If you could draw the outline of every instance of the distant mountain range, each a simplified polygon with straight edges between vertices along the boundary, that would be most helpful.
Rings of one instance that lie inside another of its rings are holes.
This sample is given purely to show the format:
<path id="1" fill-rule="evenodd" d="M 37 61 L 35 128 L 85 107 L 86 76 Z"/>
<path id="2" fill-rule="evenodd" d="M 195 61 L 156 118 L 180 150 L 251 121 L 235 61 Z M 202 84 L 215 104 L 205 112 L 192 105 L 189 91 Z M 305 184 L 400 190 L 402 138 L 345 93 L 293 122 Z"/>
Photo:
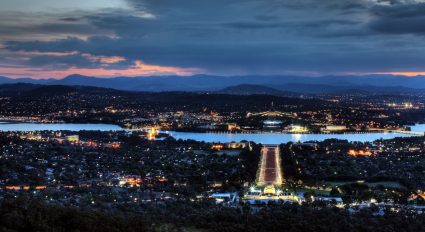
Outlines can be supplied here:
<path id="1" fill-rule="evenodd" d="M 293 83 L 279 86 L 272 87 L 260 85 L 249 85 L 245 84 L 228 87 L 215 92 L 218 93 L 237 95 L 254 95 L 252 94 L 260 95 L 262 94 L 280 96 L 298 96 L 301 94 L 328 94 L 326 93 L 343 94 L 351 93 L 360 94 L 387 94 L 410 93 L 425 93 L 425 90 L 402 87 L 394 87 L 362 86 L 333 86 L 329 85 L 307 84 L 297 84 Z"/>
<path id="2" fill-rule="evenodd" d="M 0 84 L 25 83 L 48 85 L 58 85 L 89 86 L 107 88 L 130 91 L 143 91 L 152 92 L 175 91 L 216 92 L 222 93 L 249 94 L 290 95 L 294 93 L 309 94 L 354 92 L 363 93 L 395 93 L 418 92 L 425 92 L 425 76 L 410 77 L 387 75 L 347 76 L 299 77 L 301 76 L 235 76 L 229 77 L 206 75 L 184 76 L 163 76 L 103 78 L 78 75 L 71 75 L 61 79 L 41 79 L 41 80 L 26 78 L 15 79 L 4 77 L 0 77 Z"/>

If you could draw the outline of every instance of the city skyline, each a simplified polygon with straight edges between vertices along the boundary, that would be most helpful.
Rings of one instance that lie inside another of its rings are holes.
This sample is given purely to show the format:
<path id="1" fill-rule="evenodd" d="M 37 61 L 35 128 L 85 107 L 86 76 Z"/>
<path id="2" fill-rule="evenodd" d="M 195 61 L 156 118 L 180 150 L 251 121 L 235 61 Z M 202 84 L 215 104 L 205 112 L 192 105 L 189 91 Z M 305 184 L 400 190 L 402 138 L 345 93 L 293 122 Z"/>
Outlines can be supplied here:
<path id="1" fill-rule="evenodd" d="M 227 232 L 275 231 L 354 232 L 422 231 L 425 226 L 425 30 L 425 0 L 72 0 L 0 0 L 0 231 L 25 231 L 158 232 L 162 231 Z"/>

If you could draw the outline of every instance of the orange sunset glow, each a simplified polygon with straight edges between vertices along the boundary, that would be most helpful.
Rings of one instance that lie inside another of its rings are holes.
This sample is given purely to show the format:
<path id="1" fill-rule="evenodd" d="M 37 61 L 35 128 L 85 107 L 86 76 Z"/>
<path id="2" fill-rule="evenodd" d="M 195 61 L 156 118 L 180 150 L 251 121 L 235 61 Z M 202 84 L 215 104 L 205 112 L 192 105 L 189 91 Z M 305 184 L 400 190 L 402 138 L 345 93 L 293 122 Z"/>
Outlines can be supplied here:
<path id="1" fill-rule="evenodd" d="M 405 76 L 410 77 L 421 76 L 425 76 L 425 71 L 423 72 L 383 72 L 371 73 L 369 74 L 373 74 L 390 75 Z"/>
<path id="2" fill-rule="evenodd" d="M 78 74 L 88 76 L 115 77 L 113 76 L 130 76 L 128 77 L 137 76 L 162 75 L 173 75 L 184 76 L 197 74 L 202 72 L 204 70 L 197 68 L 185 68 L 165 66 L 153 65 L 146 64 L 138 60 L 130 67 L 126 69 L 109 69 L 105 67 L 97 68 L 81 68 L 73 67 L 63 70 L 48 70 L 41 68 L 19 67 L 12 67 L 0 68 L 0 73 L 15 78 L 27 77 L 30 76 L 34 78 L 62 78 L 69 75 Z M 122 58 L 118 57 L 92 57 L 92 59 L 99 59 L 102 63 L 107 64 L 115 63 L 121 61 Z"/>

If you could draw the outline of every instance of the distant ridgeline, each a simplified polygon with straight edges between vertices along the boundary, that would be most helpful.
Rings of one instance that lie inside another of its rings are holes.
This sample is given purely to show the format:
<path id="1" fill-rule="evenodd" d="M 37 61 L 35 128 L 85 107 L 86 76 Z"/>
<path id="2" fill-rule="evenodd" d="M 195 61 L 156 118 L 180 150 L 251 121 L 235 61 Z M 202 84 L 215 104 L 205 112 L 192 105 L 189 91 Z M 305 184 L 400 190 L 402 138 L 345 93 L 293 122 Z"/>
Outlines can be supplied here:
<path id="1" fill-rule="evenodd" d="M 258 94 L 281 95 L 290 95 L 296 93 L 312 94 L 325 93 L 338 93 L 342 92 L 353 93 L 395 93 L 418 92 L 424 92 L 425 80 L 424 76 L 412 77 L 385 75 L 349 76 L 333 76 L 313 77 L 291 76 L 235 76 L 229 77 L 205 75 L 185 76 L 187 77 L 175 76 L 126 77 L 105 78 L 101 78 L 78 75 L 71 75 L 61 79 L 41 79 L 39 80 L 27 78 L 13 79 L 5 77 L 0 77 L 0 84 L 27 83 L 34 84 L 57 85 L 77 85 L 119 89 L 119 90 L 156 92 L 167 91 L 211 91 L 223 93 L 240 94 Z"/>

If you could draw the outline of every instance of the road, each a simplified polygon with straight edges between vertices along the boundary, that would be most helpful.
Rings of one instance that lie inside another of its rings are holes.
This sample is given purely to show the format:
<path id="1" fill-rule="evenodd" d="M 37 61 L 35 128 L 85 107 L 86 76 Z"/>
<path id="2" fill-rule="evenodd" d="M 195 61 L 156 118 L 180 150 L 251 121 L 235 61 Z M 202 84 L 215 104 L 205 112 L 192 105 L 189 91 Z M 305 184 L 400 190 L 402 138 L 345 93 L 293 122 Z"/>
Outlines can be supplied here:
<path id="1" fill-rule="evenodd" d="M 280 164 L 280 152 L 278 146 L 269 146 L 265 145 L 262 149 L 260 164 L 260 170 L 257 177 L 257 184 L 260 186 L 264 186 L 271 185 L 278 186 L 282 185 L 282 176 Z"/>

